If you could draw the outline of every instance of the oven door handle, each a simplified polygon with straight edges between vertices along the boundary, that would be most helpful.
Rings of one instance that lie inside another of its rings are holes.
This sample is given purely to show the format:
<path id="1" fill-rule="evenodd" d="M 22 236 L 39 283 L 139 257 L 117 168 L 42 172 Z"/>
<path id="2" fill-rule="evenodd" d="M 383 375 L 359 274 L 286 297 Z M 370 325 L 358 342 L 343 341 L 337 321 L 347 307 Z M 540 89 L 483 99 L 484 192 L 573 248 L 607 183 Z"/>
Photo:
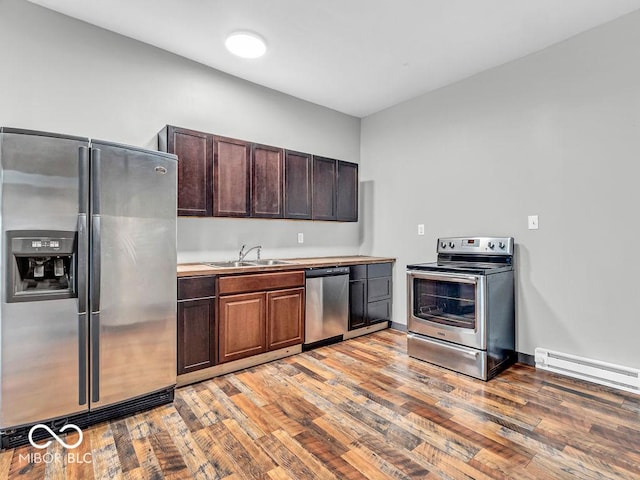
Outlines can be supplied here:
<path id="1" fill-rule="evenodd" d="M 438 272 L 430 273 L 419 271 L 407 271 L 408 275 L 413 278 L 423 279 L 427 280 L 444 281 L 455 281 L 459 283 L 463 283 L 474 284 L 478 283 L 480 277 L 475 275 L 467 275 L 453 274 L 442 272 Z"/>

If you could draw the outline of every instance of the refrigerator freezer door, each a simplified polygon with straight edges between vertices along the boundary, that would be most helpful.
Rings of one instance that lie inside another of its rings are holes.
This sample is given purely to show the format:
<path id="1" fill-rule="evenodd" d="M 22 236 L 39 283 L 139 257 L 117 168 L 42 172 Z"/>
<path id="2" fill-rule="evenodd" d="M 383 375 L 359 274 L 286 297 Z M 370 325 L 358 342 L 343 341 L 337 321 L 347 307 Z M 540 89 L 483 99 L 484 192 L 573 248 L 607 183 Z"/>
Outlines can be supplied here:
<path id="1" fill-rule="evenodd" d="M 8 263 L 15 261 L 6 242 L 8 230 L 42 230 L 75 231 L 80 224 L 79 191 L 79 150 L 89 147 L 87 140 L 31 132 L 9 131 L 5 130 L 0 135 L 0 195 L 2 234 L 0 241 L 2 245 L 1 265 L 2 301 L 0 316 L 0 429 L 22 425 L 86 411 L 86 377 L 78 378 L 86 364 L 86 337 L 80 337 L 85 327 L 86 318 L 80 314 L 78 301 L 84 297 L 75 287 L 76 298 L 7 303 L 7 289 L 12 288 L 6 275 Z"/>
<path id="2" fill-rule="evenodd" d="M 94 142 L 92 146 L 92 238 L 91 289 L 91 409 L 96 409 L 153 392 L 176 384 L 176 178 L 177 164 L 174 157 L 126 148 L 118 145 Z"/>

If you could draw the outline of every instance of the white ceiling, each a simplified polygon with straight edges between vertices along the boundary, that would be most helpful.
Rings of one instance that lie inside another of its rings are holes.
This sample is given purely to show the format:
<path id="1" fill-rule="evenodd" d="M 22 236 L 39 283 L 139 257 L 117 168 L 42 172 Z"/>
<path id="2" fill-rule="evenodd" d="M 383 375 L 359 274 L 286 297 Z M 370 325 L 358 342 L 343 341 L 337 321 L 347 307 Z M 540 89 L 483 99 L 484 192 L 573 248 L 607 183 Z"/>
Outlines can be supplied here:
<path id="1" fill-rule="evenodd" d="M 247 80 L 358 117 L 363 117 L 390 106 L 539 50 L 640 8 L 640 0 L 299 0 L 29 0 L 35 3 L 104 28 L 158 47 Z M 223 45 L 225 37 L 234 30 L 251 30 L 266 38 L 268 50 L 264 57 L 254 60 L 236 58 L 227 52 Z"/>

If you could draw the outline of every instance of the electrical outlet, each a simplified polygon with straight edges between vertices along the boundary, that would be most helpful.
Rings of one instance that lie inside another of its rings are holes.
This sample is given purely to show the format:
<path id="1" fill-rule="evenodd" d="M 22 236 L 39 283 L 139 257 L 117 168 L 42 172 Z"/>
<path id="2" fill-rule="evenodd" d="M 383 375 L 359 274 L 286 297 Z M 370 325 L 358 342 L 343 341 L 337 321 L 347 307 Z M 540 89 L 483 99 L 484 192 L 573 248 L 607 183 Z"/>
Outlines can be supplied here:
<path id="1" fill-rule="evenodd" d="M 418 229 L 417 234 L 420 235 L 424 235 L 425 233 L 424 224 L 418 224 Z"/>
<path id="2" fill-rule="evenodd" d="M 299 244 L 305 243 L 304 242 L 304 234 L 302 233 L 298 233 L 297 236 L 297 240 Z"/>
<path id="3" fill-rule="evenodd" d="M 531 215 L 529 216 L 528 217 L 528 229 L 538 229 L 539 227 L 539 222 L 538 215 Z"/>

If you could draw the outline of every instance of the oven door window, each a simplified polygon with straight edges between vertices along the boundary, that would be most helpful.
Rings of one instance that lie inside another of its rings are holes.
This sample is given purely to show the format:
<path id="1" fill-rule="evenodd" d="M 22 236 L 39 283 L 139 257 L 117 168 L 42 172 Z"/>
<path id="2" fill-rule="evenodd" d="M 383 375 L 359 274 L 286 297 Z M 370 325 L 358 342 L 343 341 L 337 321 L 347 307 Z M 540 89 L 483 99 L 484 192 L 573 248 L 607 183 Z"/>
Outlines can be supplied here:
<path id="1" fill-rule="evenodd" d="M 476 284 L 460 283 L 453 280 L 437 280 L 413 278 L 413 315 L 418 318 L 445 325 L 468 329 L 476 329 Z"/>

